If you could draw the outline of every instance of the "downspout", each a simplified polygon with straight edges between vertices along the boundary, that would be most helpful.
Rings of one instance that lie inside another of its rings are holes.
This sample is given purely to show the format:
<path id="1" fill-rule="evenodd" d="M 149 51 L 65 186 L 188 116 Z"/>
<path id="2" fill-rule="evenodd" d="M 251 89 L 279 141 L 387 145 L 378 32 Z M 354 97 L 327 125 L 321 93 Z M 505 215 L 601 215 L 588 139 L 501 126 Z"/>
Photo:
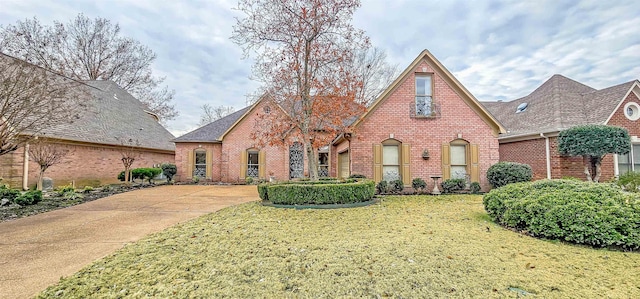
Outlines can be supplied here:
<path id="1" fill-rule="evenodd" d="M 549 137 L 544 135 L 544 133 L 540 133 L 540 137 L 545 138 L 546 161 L 547 179 L 551 179 L 551 166 L 550 147 L 550 142 Z"/>
<path id="2" fill-rule="evenodd" d="M 29 144 L 25 142 L 24 151 L 23 169 L 22 188 L 24 190 L 28 190 L 28 182 L 29 162 Z"/>

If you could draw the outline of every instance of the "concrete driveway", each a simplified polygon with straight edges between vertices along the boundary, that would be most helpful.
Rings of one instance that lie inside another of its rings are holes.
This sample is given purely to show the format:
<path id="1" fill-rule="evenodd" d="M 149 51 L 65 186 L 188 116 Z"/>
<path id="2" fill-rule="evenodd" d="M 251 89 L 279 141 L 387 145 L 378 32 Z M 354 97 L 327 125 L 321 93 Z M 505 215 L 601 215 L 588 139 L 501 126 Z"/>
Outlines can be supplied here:
<path id="1" fill-rule="evenodd" d="M 164 186 L 123 193 L 75 206 L 7 222 L 0 223 L 0 298 L 29 298 L 58 281 L 60 277 L 71 275 L 90 263 L 112 253 L 126 244 L 136 241 L 147 235 L 188 220 L 234 205 L 259 199 L 256 186 L 185 186 Z"/>

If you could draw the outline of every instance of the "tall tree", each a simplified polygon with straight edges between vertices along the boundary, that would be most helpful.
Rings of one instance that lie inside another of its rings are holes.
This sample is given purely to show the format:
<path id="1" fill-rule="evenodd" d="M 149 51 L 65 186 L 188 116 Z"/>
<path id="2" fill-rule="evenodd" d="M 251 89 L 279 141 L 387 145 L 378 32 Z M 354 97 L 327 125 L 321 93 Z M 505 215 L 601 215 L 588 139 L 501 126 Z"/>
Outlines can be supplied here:
<path id="1" fill-rule="evenodd" d="M 584 165 L 584 174 L 589 182 L 598 182 L 601 175 L 601 162 L 606 154 L 619 154 L 621 155 L 629 153 L 631 146 L 630 136 L 627 130 L 623 128 L 603 125 L 585 125 L 574 127 L 560 132 L 558 139 L 558 150 L 562 155 L 577 156 L 582 156 Z M 595 169 L 595 174 L 591 173 L 590 169 Z"/>
<path id="2" fill-rule="evenodd" d="M 262 123 L 256 125 L 257 131 L 251 136 L 261 144 L 284 145 L 299 141 L 304 145 L 307 156 L 309 176 L 314 180 L 318 177 L 317 149 L 328 144 L 338 133 L 346 130 L 350 119 L 364 111 L 366 100 L 357 97 L 363 85 L 353 67 L 355 54 L 369 47 L 369 42 L 363 31 L 355 29 L 350 23 L 354 12 L 360 5 L 360 0 L 239 0 L 237 10 L 245 14 L 244 18 L 238 19 L 233 31 L 232 40 L 242 47 L 246 57 L 254 54 L 256 60 L 253 71 L 254 77 L 263 82 L 265 94 L 264 100 L 282 108 L 284 113 L 262 113 Z"/>
<path id="3" fill-rule="evenodd" d="M 165 79 L 152 76 L 151 64 L 157 56 L 150 48 L 131 38 L 120 36 L 120 25 L 103 18 L 91 19 L 80 13 L 76 18 L 65 24 L 55 20 L 52 26 L 43 26 L 36 18 L 19 21 L 14 25 L 6 25 L 0 28 L 0 51 L 78 80 L 112 80 L 141 101 L 154 113 L 164 120 L 173 119 L 178 114 L 174 106 L 170 104 L 174 96 L 174 91 L 160 85 Z"/>
<path id="4" fill-rule="evenodd" d="M 80 82 L 54 74 L 44 69 L 5 55 L 0 54 L 0 155 L 12 152 L 49 127 L 65 123 L 71 123 L 78 118 L 80 112 L 87 109 L 87 104 L 80 100 L 86 97 L 86 91 Z"/>
<path id="5" fill-rule="evenodd" d="M 362 86 L 359 90 L 358 98 L 363 99 L 367 106 L 372 103 L 395 79 L 398 75 L 398 66 L 387 63 L 387 55 L 384 50 L 376 47 L 363 49 L 354 53 L 353 66 L 353 72 L 362 83 Z"/>
<path id="6" fill-rule="evenodd" d="M 200 119 L 199 126 L 205 125 L 222 118 L 234 112 L 236 110 L 231 106 L 223 106 L 225 105 L 215 106 L 215 107 L 208 104 L 201 105 L 202 113 Z"/>
<path id="7" fill-rule="evenodd" d="M 38 138 L 29 144 L 29 155 L 30 159 L 38 164 L 40 168 L 37 183 L 37 190 L 42 190 L 42 185 L 44 173 L 52 166 L 62 163 L 64 159 L 70 152 L 59 145 L 54 144 L 45 138 Z"/>

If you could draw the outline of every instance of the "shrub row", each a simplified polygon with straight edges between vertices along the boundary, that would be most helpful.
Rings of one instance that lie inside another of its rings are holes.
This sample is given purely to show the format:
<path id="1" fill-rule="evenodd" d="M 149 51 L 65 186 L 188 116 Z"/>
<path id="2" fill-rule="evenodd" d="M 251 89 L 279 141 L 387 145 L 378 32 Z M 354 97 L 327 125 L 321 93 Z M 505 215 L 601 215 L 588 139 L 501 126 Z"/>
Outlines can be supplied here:
<path id="1" fill-rule="evenodd" d="M 504 226 L 526 232 L 534 236 L 600 247 L 617 246 L 627 249 L 640 249 L 640 195 L 623 192 L 620 188 L 612 184 L 596 184 L 571 180 L 541 180 L 541 181 L 510 184 L 501 188 L 495 189 L 484 196 L 483 201 L 485 209 L 493 220 Z"/>
<path id="2" fill-rule="evenodd" d="M 488 181 L 494 188 L 498 188 L 506 185 L 511 183 L 524 182 L 531 181 L 533 174 L 532 168 L 526 164 L 511 162 L 499 162 L 489 167 L 487 171 L 487 177 Z"/>
<path id="3" fill-rule="evenodd" d="M 33 190 L 27 191 L 23 193 L 16 189 L 12 189 L 0 184 L 0 199 L 6 199 L 12 202 L 23 206 L 35 204 L 41 201 L 43 197 L 41 191 L 37 190 Z"/>
<path id="4" fill-rule="evenodd" d="M 337 204 L 354 203 L 367 201 L 372 199 L 375 193 L 375 185 L 374 181 L 365 180 L 353 182 L 338 182 L 328 183 L 324 181 L 309 183 L 292 182 L 273 184 L 266 183 L 258 185 L 258 191 L 261 199 L 270 201 L 275 204 L 294 205 L 314 204 L 318 205 L 325 204 Z"/>
<path id="5" fill-rule="evenodd" d="M 142 180 L 147 179 L 151 184 L 151 180 L 164 171 L 160 168 L 137 168 L 131 170 L 131 180 L 140 179 Z M 125 175 L 124 171 L 122 171 L 118 174 L 118 178 L 121 182 L 125 180 Z"/>

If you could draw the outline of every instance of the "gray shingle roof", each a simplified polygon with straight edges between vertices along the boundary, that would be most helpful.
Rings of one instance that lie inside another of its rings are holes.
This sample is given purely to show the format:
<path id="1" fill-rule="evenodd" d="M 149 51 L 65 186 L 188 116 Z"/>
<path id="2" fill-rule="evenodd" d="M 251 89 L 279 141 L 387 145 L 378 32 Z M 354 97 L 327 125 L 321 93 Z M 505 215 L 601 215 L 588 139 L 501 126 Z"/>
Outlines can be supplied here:
<path id="1" fill-rule="evenodd" d="M 223 134 L 239 119 L 253 106 L 248 106 L 224 117 L 174 139 L 173 142 L 220 142 Z"/>
<path id="2" fill-rule="evenodd" d="M 87 100 L 87 110 L 81 115 L 79 119 L 70 124 L 59 125 L 48 129 L 43 132 L 45 136 L 67 140 L 112 145 L 120 145 L 118 138 L 126 140 L 137 140 L 142 148 L 175 151 L 175 145 L 170 141 L 175 137 L 156 121 L 155 117 L 144 111 L 145 107 L 142 103 L 112 81 L 85 81 L 86 85 L 80 88 L 86 88 L 90 96 Z"/>
<path id="3" fill-rule="evenodd" d="M 535 133 L 560 131 L 577 125 L 588 124 L 603 124 L 635 81 L 625 83 L 600 90 L 595 89 L 561 75 L 556 74 L 527 96 L 508 102 L 483 102 L 484 106 L 506 127 L 507 133 L 502 135 L 503 137 Z M 523 103 L 529 104 L 524 112 L 516 113 L 517 107 Z"/>

